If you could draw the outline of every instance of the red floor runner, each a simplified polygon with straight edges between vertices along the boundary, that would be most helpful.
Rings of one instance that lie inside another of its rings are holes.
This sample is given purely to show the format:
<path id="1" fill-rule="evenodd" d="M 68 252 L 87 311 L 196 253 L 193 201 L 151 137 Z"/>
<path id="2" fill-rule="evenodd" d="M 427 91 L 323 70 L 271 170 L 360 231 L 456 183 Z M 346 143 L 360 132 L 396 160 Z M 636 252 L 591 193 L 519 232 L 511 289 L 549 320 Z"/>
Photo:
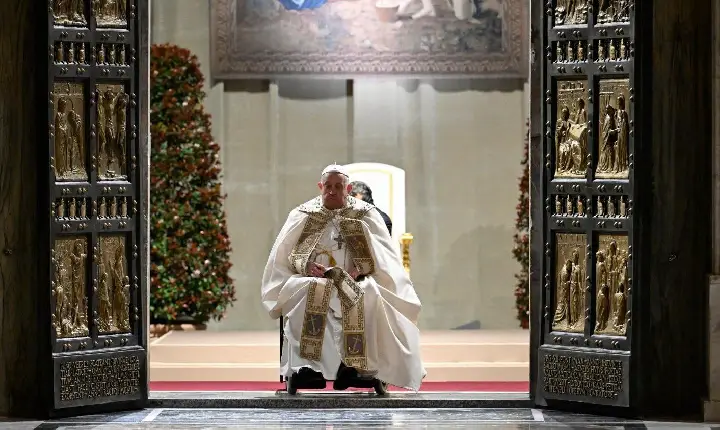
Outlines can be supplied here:
<path id="1" fill-rule="evenodd" d="M 284 388 L 284 384 L 277 382 L 253 382 L 231 381 L 212 382 L 190 381 L 169 381 L 167 382 L 150 382 L 150 391 L 274 391 Z M 425 392 L 518 392 L 523 393 L 529 391 L 529 382 L 509 382 L 424 382 L 420 391 Z M 390 391 L 405 391 L 394 387 L 390 387 Z M 332 390 L 332 384 L 328 384 L 327 390 Z M 360 391 L 370 391 L 366 389 L 356 389 Z"/>

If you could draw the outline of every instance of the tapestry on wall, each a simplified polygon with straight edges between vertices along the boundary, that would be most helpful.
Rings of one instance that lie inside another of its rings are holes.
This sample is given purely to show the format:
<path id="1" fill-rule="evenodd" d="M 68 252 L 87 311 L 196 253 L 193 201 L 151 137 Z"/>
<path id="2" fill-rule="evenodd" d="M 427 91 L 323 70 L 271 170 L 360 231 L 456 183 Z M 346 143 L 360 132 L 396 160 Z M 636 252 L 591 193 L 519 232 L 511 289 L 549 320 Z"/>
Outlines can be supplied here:
<path id="1" fill-rule="evenodd" d="M 212 58 L 213 79 L 251 78 L 288 76 L 355 77 L 374 75 L 403 76 L 525 78 L 527 61 L 526 38 L 527 19 L 526 0 L 211 0 Z"/>

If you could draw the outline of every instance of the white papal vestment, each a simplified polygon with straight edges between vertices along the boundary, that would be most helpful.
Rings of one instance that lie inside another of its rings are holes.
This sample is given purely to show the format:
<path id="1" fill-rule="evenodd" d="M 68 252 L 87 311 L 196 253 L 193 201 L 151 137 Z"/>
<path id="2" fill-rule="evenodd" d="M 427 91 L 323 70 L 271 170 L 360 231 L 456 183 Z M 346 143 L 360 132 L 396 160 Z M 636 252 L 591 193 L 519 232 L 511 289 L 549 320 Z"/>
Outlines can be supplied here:
<path id="1" fill-rule="evenodd" d="M 261 292 L 263 303 L 272 318 L 284 317 L 285 340 L 281 363 L 281 374 L 288 376 L 305 366 L 319 372 L 328 380 L 335 380 L 341 360 L 347 365 L 375 375 L 377 379 L 392 385 L 418 391 L 426 372 L 421 361 L 419 331 L 416 324 L 421 304 L 381 216 L 373 206 L 349 196 L 345 208 L 336 210 L 325 209 L 319 196 L 291 211 L 272 249 L 264 273 Z M 309 276 L 307 265 L 311 260 L 328 267 L 336 267 L 325 279 Z M 348 275 L 355 267 L 366 277 L 356 282 Z"/>

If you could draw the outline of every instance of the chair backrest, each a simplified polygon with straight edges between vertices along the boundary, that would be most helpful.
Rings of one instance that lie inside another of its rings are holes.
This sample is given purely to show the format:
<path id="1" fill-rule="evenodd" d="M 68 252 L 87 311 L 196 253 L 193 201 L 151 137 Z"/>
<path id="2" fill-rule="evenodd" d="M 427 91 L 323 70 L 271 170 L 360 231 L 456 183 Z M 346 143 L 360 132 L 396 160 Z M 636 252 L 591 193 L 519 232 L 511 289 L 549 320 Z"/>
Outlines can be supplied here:
<path id="1" fill-rule="evenodd" d="M 402 234 L 406 232 L 405 170 L 391 165 L 379 163 L 352 163 L 344 166 L 350 175 L 350 181 L 363 181 L 371 188 L 375 206 L 387 213 L 393 224 L 393 239 L 398 242 Z"/>

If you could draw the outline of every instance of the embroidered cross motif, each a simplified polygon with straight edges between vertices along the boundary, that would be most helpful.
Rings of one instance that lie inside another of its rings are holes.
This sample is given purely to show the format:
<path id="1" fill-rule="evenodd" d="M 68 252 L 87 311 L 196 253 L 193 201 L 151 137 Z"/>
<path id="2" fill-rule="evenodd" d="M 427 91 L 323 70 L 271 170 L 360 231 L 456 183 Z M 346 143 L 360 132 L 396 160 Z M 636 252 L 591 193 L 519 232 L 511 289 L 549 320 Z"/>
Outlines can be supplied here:
<path id="1" fill-rule="evenodd" d="M 335 238 L 332 239 L 336 242 L 337 242 L 338 246 L 338 250 L 341 250 L 342 248 L 343 243 L 345 243 L 345 240 L 340 233 Z"/>

